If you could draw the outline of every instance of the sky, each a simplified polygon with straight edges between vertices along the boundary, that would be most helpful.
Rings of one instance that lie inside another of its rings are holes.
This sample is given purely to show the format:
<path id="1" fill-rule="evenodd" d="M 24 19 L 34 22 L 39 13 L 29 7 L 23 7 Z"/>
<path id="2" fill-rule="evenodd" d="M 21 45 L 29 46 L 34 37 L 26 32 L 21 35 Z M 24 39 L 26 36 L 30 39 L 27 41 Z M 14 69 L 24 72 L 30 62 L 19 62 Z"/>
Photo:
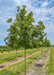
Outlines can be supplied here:
<path id="1" fill-rule="evenodd" d="M 14 20 L 17 12 L 17 10 L 16 6 L 18 6 L 22 7 L 22 5 L 26 5 L 27 6 L 26 9 L 28 12 L 32 11 L 33 12 L 33 16 L 35 20 L 35 26 L 37 24 L 39 20 L 42 20 L 46 27 L 45 32 L 47 32 L 47 38 L 50 40 L 51 44 L 54 44 L 54 0 L 0 0 L 0 45 L 5 45 L 4 38 L 8 35 L 7 30 L 10 26 L 10 24 L 7 24 L 6 19 L 7 21 L 7 19 L 12 17 L 13 21 Z"/>

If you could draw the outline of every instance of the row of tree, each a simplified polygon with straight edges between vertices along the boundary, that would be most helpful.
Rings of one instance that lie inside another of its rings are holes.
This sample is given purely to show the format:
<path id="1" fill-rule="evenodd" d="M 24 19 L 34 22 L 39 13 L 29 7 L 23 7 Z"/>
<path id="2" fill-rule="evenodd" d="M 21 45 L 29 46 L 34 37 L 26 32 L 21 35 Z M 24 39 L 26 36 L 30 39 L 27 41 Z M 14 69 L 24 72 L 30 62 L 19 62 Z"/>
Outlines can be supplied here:
<path id="1" fill-rule="evenodd" d="M 14 21 L 15 22 L 12 22 L 12 18 L 8 19 L 7 22 L 10 23 L 10 27 L 7 31 L 10 33 L 8 35 L 4 40 L 7 45 L 12 47 L 13 48 L 21 48 L 19 47 L 28 48 L 34 48 L 42 46 L 46 46 L 44 47 L 49 46 L 51 46 L 50 42 L 51 41 L 47 39 L 46 34 L 44 30 L 45 30 L 45 26 L 41 20 L 38 22 L 38 25 L 34 25 L 35 20 L 34 20 L 33 16 L 33 12 L 32 11 L 28 13 L 27 14 L 26 7 L 24 4 L 22 7 L 22 10 L 18 5 L 17 8 L 17 12 L 16 17 Z"/>

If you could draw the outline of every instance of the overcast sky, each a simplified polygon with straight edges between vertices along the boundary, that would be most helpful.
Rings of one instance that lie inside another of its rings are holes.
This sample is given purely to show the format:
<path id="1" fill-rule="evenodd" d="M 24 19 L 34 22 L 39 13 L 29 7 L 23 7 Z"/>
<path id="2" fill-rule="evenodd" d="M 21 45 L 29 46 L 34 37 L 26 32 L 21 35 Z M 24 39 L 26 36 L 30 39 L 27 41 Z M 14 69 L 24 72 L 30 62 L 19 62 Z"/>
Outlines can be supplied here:
<path id="1" fill-rule="evenodd" d="M 5 45 L 4 38 L 8 35 L 7 30 L 8 29 L 10 25 L 6 23 L 6 20 L 11 17 L 12 17 L 14 21 L 17 11 L 16 10 L 16 6 L 20 6 L 25 5 L 28 7 L 26 9 L 29 13 L 29 11 L 33 11 L 33 16 L 35 20 L 35 26 L 37 24 L 39 20 L 42 20 L 46 27 L 45 31 L 47 32 L 47 36 L 50 41 L 51 41 L 51 44 L 54 44 L 54 0 L 0 0 L 0 45 Z"/>

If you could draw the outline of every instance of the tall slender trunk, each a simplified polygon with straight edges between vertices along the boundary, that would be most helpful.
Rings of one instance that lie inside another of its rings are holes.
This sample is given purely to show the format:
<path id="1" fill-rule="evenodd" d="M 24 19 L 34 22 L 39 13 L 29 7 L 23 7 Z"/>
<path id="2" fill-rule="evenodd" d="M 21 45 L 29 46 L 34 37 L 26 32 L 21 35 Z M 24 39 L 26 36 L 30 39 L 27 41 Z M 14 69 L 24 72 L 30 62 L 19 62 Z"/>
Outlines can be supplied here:
<path id="1" fill-rule="evenodd" d="M 16 60 L 17 58 L 17 48 L 16 50 Z"/>
<path id="2" fill-rule="evenodd" d="M 25 49 L 25 75 L 26 75 L 26 47 Z"/>
<path id="3" fill-rule="evenodd" d="M 41 57 L 42 55 L 42 46 L 41 48 Z"/>

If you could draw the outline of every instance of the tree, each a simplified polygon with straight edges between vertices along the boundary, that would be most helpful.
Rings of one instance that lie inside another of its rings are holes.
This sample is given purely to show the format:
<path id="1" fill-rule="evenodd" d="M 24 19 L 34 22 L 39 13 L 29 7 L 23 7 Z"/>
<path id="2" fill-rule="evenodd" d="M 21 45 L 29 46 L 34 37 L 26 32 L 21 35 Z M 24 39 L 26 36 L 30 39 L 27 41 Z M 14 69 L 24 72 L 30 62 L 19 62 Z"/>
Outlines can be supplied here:
<path id="1" fill-rule="evenodd" d="M 25 75 L 26 75 L 26 49 L 29 48 L 29 45 L 31 41 L 31 35 L 33 24 L 32 24 L 34 21 L 33 15 L 32 11 L 28 13 L 27 14 L 26 7 L 25 5 L 21 6 L 24 8 L 21 9 L 18 5 L 17 8 L 17 12 L 15 21 L 12 23 L 12 26 L 11 24 L 9 30 L 8 28 L 9 33 L 7 38 L 5 40 L 8 46 L 9 44 L 12 48 L 13 47 L 16 45 L 16 48 L 19 44 L 19 46 L 23 46 L 25 50 Z M 8 21 L 8 23 L 11 22 L 11 19 L 8 19 L 7 23 Z"/>
<path id="2" fill-rule="evenodd" d="M 51 46 L 54 47 L 54 44 Z"/>
<path id="3" fill-rule="evenodd" d="M 17 31 L 18 33 L 16 26 L 16 24 L 14 23 L 12 23 L 12 18 L 11 18 L 7 20 L 7 23 L 11 23 L 13 24 L 9 26 L 11 27 L 7 30 L 9 33 L 8 35 L 4 40 L 8 46 L 12 46 L 11 47 L 16 49 L 16 59 L 17 57 L 17 46 L 18 48 L 17 44 L 18 38 L 17 40 L 18 36 L 17 38 Z"/>
<path id="4" fill-rule="evenodd" d="M 38 22 L 38 26 L 39 36 L 38 36 L 40 41 L 43 43 L 43 40 L 46 35 L 45 31 L 44 33 L 45 26 L 41 20 Z"/>
<path id="5" fill-rule="evenodd" d="M 41 48 L 41 56 L 42 54 L 42 49 L 44 37 L 46 36 L 46 33 L 44 32 L 45 26 L 41 20 L 38 22 L 37 29 L 38 33 L 39 45 Z"/>
<path id="6" fill-rule="evenodd" d="M 50 47 L 51 45 L 50 40 L 47 39 L 47 36 L 44 41 L 44 46 L 46 47 Z"/>
<path id="7" fill-rule="evenodd" d="M 27 15 L 27 11 L 25 10 L 26 6 L 23 5 L 23 7 L 20 11 L 18 7 L 19 13 L 17 13 L 16 20 L 15 20 L 17 24 L 17 26 L 19 29 L 19 34 L 18 35 L 20 40 L 21 38 L 21 42 L 20 42 L 23 46 L 25 49 L 25 75 L 26 75 L 26 48 L 30 47 L 29 46 L 29 42 L 32 40 L 30 40 L 31 36 L 31 32 L 33 25 L 32 23 L 34 22 L 33 15 L 32 11 L 31 13 L 30 11 Z M 18 22 L 18 20 L 19 20 L 19 21 Z"/>

